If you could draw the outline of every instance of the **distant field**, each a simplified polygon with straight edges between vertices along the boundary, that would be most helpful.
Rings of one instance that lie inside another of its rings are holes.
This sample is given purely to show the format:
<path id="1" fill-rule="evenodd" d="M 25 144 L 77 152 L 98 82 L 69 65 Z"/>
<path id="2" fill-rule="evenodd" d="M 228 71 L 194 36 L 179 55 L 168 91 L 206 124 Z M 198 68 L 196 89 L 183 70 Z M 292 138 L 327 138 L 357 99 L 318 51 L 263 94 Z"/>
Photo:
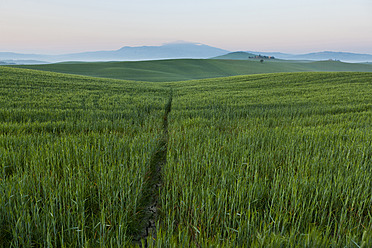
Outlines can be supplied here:
<path id="1" fill-rule="evenodd" d="M 148 247 L 372 247 L 372 94 L 372 73 L 350 72 L 321 72 L 277 73 L 175 82 L 139 82 L 97 78 L 21 69 L 0 66 L 0 188 L 0 247 L 130 247 L 148 223 L 147 207 L 151 203 L 157 210 L 156 238 L 148 237 Z M 106 65 L 103 63 L 85 64 L 81 67 L 93 72 L 90 66 Z M 217 61 L 197 60 L 200 64 L 209 63 L 216 65 Z M 196 61 L 182 60 L 185 66 Z M 313 63 L 314 68 L 324 62 Z"/>
<path id="2" fill-rule="evenodd" d="M 48 71 L 90 76 L 118 79 L 141 81 L 163 82 L 168 81 L 178 81 L 232 76 L 239 75 L 285 72 L 328 71 L 372 72 L 372 65 L 366 64 L 345 63 L 332 61 L 310 62 L 275 60 L 262 62 L 258 61 L 230 60 L 211 60 L 181 59 L 179 60 L 141 61 L 137 62 L 105 62 L 83 63 L 66 63 L 39 65 L 30 65 L 14 66 L 20 68 L 25 68 Z"/>

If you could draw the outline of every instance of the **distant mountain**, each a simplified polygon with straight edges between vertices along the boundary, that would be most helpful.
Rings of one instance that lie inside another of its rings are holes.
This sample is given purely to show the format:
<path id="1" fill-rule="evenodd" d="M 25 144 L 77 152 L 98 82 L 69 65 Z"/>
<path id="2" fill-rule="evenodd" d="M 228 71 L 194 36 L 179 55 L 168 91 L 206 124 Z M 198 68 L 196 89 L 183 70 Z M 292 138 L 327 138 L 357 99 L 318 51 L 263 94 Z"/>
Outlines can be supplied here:
<path id="1" fill-rule="evenodd" d="M 312 60 L 316 61 L 323 60 L 338 60 L 346 62 L 372 62 L 372 55 L 366 54 L 349 53 L 343 52 L 322 52 L 303 54 L 291 54 L 276 52 L 258 52 L 252 51 L 236 52 L 230 53 L 230 51 L 198 43 L 179 41 L 177 42 L 169 43 L 158 46 L 142 46 L 134 47 L 126 46 L 117 50 L 109 51 L 97 51 L 78 53 L 55 55 L 29 54 L 25 54 L 6 52 L 0 52 L 0 61 L 9 60 L 31 60 L 51 62 L 76 61 L 129 61 L 148 60 L 171 59 L 179 59 L 183 58 L 198 59 L 212 58 L 219 57 L 219 59 L 232 59 L 241 60 L 252 55 L 273 56 L 278 59 L 291 60 Z"/>
<path id="2" fill-rule="evenodd" d="M 149 59 L 158 59 L 191 58 L 208 58 L 225 54 L 229 51 L 218 48 L 213 47 L 206 45 L 195 43 L 180 42 L 171 43 L 165 44 L 161 46 L 154 46 L 132 47 L 123 47 L 116 52 L 122 54 L 128 59 L 135 60 L 142 59 L 140 60 Z"/>
<path id="3" fill-rule="evenodd" d="M 26 54 L 7 52 L 0 52 L 0 61 L 14 61 L 25 60 L 29 60 L 46 61 L 46 58 L 48 58 L 48 55 L 30 54 Z"/>
<path id="4" fill-rule="evenodd" d="M 252 53 L 259 54 L 269 56 L 275 56 L 276 58 L 290 60 L 310 60 L 314 61 L 327 60 L 339 60 L 345 62 L 368 62 L 372 61 L 372 55 L 368 54 L 349 53 L 345 52 L 336 52 L 328 51 L 312 53 L 304 54 L 289 54 L 277 52 L 255 52 L 249 51 L 247 52 Z"/>
<path id="5" fill-rule="evenodd" d="M 0 65 L 31 65 L 42 64 L 46 64 L 49 62 L 44 61 L 32 60 L 1 60 L 0 63 Z"/>
<path id="6" fill-rule="evenodd" d="M 349 53 L 345 52 L 339 52 L 323 51 L 325 52 L 309 53 L 310 54 L 296 55 L 295 57 L 296 59 L 315 60 L 328 60 L 332 59 L 333 60 L 337 60 L 349 62 L 365 62 L 372 61 L 372 55 L 366 54 Z"/>
<path id="7" fill-rule="evenodd" d="M 230 51 L 198 43 L 182 42 L 175 42 L 161 45 L 162 46 L 147 46 L 131 47 L 127 46 L 114 51 L 101 51 L 77 53 L 60 55 L 48 55 L 28 54 L 6 53 L 0 53 L 0 60 L 21 59 L 26 59 L 41 60 L 51 62 L 74 61 L 124 61 L 147 60 L 169 59 L 188 58 L 192 58 L 197 59 L 214 57 L 228 53 Z"/>

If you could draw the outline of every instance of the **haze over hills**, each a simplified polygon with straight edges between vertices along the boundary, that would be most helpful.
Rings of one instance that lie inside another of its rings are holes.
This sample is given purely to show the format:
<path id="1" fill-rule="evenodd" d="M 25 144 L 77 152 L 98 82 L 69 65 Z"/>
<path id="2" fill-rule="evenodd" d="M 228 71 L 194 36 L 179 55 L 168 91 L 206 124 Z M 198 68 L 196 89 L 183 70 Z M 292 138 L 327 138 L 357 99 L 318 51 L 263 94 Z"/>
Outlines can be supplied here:
<path id="1" fill-rule="evenodd" d="M 335 60 L 339 60 L 349 62 L 347 61 L 356 62 L 354 61 L 361 62 L 372 61 L 372 55 L 366 54 L 361 54 L 342 52 L 338 52 L 326 51 L 324 52 L 312 53 L 300 55 L 296 55 L 295 58 L 298 59 L 319 60 L 326 59 L 326 58 Z"/>
<path id="2" fill-rule="evenodd" d="M 217 59 L 248 59 L 248 57 L 256 55 L 273 56 L 278 59 L 293 60 L 312 60 L 316 61 L 323 60 L 338 60 L 346 62 L 372 62 L 372 55 L 368 54 L 363 54 L 340 52 L 329 52 L 331 51 L 302 54 L 290 54 L 278 52 L 256 52 L 252 51 L 244 52 L 231 52 L 226 50 L 198 43 L 179 41 L 177 42 L 167 43 L 160 46 L 139 46 L 135 47 L 125 46 L 117 50 L 109 51 L 97 51 L 57 55 L 27 54 L 8 52 L 0 52 L 0 62 L 7 60 L 12 60 L 11 63 L 24 64 L 25 60 L 31 60 L 41 62 L 51 63 L 69 61 L 128 61 L 149 60 L 172 59 L 182 59 L 186 58 L 193 59 L 201 59 L 214 58 L 220 56 L 226 56 Z"/>
<path id="3" fill-rule="evenodd" d="M 40 64 L 44 64 L 49 63 L 45 61 L 31 60 L 2 60 L 1 62 L 0 60 L 0 65 L 29 65 Z"/>
<path id="4" fill-rule="evenodd" d="M 334 61 L 367 63 L 367 62 L 372 61 L 372 55 L 364 54 L 360 54 L 340 52 L 328 52 L 330 51 L 296 55 L 292 54 L 288 54 L 277 52 L 245 52 L 242 51 L 238 52 L 233 52 L 223 55 L 212 58 L 215 59 L 219 59 L 242 60 L 248 60 L 257 58 L 261 58 L 266 59 L 273 58 L 283 60 L 293 60 L 310 61 L 314 61 L 333 60 Z"/>
<path id="5" fill-rule="evenodd" d="M 0 60 L 39 60 L 51 62 L 76 61 L 125 61 L 148 60 L 171 59 L 191 58 L 198 59 L 214 57 L 228 53 L 229 51 L 222 49 L 198 43 L 178 41 L 178 42 L 167 43 L 160 46 L 144 46 L 132 47 L 126 46 L 114 51 L 98 51 L 78 53 L 57 55 L 28 54 L 24 54 L 4 52 L 0 52 Z"/>
<path id="6" fill-rule="evenodd" d="M 368 62 L 372 61 L 372 55 L 368 54 L 351 53 L 345 52 L 335 52 L 329 51 L 317 52 L 305 54 L 290 54 L 278 52 L 261 52 L 247 51 L 247 53 L 262 54 L 260 55 L 270 56 L 274 56 L 275 58 L 289 60 L 310 60 L 314 61 L 325 60 L 339 60 L 345 62 Z"/>

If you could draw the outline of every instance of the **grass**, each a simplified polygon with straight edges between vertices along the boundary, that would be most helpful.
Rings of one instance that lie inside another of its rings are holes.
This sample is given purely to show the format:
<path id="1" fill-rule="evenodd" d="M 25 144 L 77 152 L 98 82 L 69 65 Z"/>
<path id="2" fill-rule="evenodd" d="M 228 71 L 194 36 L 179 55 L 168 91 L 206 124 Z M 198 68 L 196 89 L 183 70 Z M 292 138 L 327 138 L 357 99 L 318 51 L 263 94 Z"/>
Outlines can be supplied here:
<path id="1" fill-rule="evenodd" d="M 236 60 L 258 60 L 253 58 L 259 55 L 246 52 L 232 52 L 227 54 L 215 57 L 212 59 L 219 59 Z"/>
<path id="2" fill-rule="evenodd" d="M 139 205 L 143 184 L 148 162 L 161 136 L 162 126 L 160 121 L 166 101 L 167 91 L 156 86 L 131 82 L 98 79 L 0 67 L 1 102 L 0 115 L 0 247 L 64 247 L 127 246 L 137 231 L 138 219 L 142 210 Z"/>
<path id="3" fill-rule="evenodd" d="M 35 246 L 88 247 L 131 246 L 144 214 L 143 204 L 145 182 L 151 182 L 148 172 L 158 151 L 159 141 L 167 150 L 161 169 L 162 185 L 158 194 L 158 218 L 155 239 L 148 237 L 147 245 L 161 247 L 369 247 L 372 243 L 372 184 L 372 133 L 372 74 L 357 72 L 311 72 L 266 74 L 177 82 L 147 83 L 85 77 L 4 67 L 0 67 L 0 219 L 0 246 Z M 165 134 L 163 125 L 164 110 L 169 109 Z M 168 101 L 172 90 L 172 108 Z"/>
<path id="4" fill-rule="evenodd" d="M 135 62 L 114 62 L 66 63 L 39 65 L 23 65 L 14 67 L 48 71 L 98 77 L 142 81 L 160 82 L 171 81 L 179 81 L 197 79 L 201 79 L 242 75 L 267 73 L 290 72 L 325 71 L 343 71 L 372 72 L 372 66 L 368 64 L 362 64 L 346 63 L 331 61 L 311 62 L 285 61 L 273 60 L 262 63 L 258 60 L 253 61 L 235 60 L 217 60 L 178 59 L 178 60 L 141 61 Z"/>
<path id="5" fill-rule="evenodd" d="M 171 84 L 174 90 L 173 109 L 170 117 L 168 161 L 164 174 L 165 185 L 162 192 L 165 234 L 161 242 L 190 242 L 196 247 L 224 246 L 241 247 L 355 247 L 354 243 L 368 247 L 372 241 L 366 238 L 371 232 L 372 211 L 369 207 L 372 203 L 371 171 L 372 145 L 371 125 L 372 117 L 372 75 L 363 73 L 299 73 L 293 74 L 260 75 L 177 83 Z"/>

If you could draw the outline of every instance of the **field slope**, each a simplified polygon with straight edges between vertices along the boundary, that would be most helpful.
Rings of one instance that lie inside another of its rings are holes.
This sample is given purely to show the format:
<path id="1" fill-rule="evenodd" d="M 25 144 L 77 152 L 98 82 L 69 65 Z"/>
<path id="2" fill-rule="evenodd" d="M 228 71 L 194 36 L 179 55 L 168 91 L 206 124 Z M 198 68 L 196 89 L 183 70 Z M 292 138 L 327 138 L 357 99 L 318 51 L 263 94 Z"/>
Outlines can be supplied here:
<path id="1" fill-rule="evenodd" d="M 164 170 L 163 211 L 167 214 L 165 228 L 170 231 L 163 238 L 168 241 L 171 232 L 175 236 L 182 234 L 185 240 L 192 240 L 195 246 L 263 247 L 351 247 L 356 244 L 367 247 L 372 245 L 371 233 L 372 213 L 370 206 L 372 202 L 372 132 L 372 73 L 283 73 L 256 75 L 175 83 L 171 83 L 174 93 L 170 122 L 167 166 Z M 179 224 L 174 232 L 174 223 Z"/>
<path id="2" fill-rule="evenodd" d="M 83 247 L 110 246 L 127 247 L 140 231 L 141 216 L 143 211 L 142 190 L 148 169 L 148 164 L 153 152 L 157 148 L 162 129 L 161 120 L 168 90 L 151 84 L 105 79 L 100 79 L 37 71 L 0 67 L 0 247 Z"/>
<path id="3" fill-rule="evenodd" d="M 96 78 L 5 67 L 0 67 L 0 220 L 0 246 L 9 247 L 88 247 L 109 246 L 129 247 L 139 235 L 144 222 L 157 220 L 152 229 L 157 235 L 148 234 L 147 247 L 372 247 L 372 242 L 372 147 L 372 73 L 350 72 L 322 72 L 276 73 L 176 82 L 139 82 Z M 150 205 L 157 213 L 157 219 L 146 218 L 145 209 Z"/>
<path id="4" fill-rule="evenodd" d="M 333 61 L 309 62 L 271 60 L 260 63 L 259 61 L 231 60 L 209 60 L 187 59 L 182 59 L 178 60 L 167 60 L 149 61 L 127 62 L 109 62 L 79 63 L 72 62 L 70 63 L 60 63 L 56 64 L 17 66 L 19 68 L 25 68 L 48 71 L 99 77 L 129 80 L 161 82 L 170 81 L 178 81 L 232 76 L 239 75 L 285 72 L 328 71 L 343 71 L 366 72 L 372 72 L 372 66 L 368 64 L 359 64 L 345 63 Z"/>

